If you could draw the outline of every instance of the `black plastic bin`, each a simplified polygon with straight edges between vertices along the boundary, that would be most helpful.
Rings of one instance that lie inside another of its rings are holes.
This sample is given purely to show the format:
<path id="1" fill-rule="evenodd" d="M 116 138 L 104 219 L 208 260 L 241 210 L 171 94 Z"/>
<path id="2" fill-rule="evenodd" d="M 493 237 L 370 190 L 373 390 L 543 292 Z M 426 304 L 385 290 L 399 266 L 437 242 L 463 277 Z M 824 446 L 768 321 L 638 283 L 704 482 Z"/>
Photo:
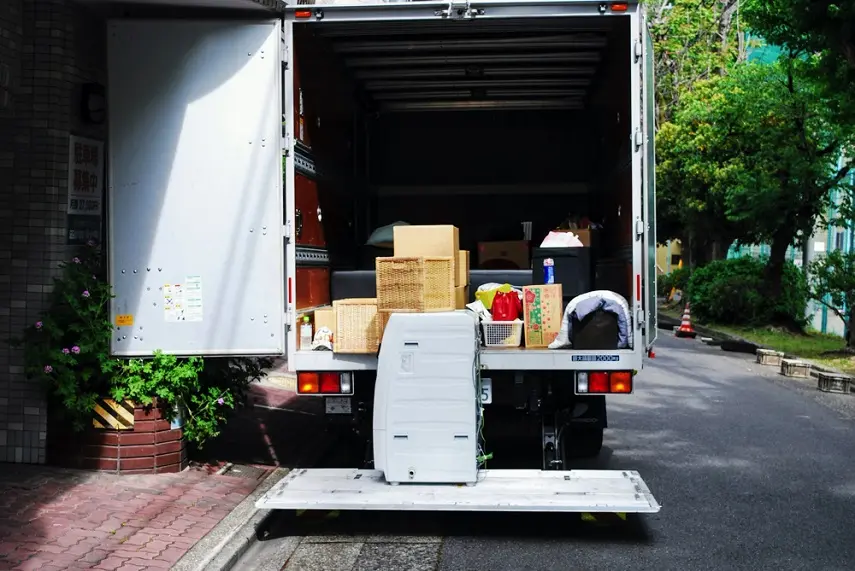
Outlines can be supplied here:
<path id="1" fill-rule="evenodd" d="M 591 248 L 578 247 L 574 248 L 540 248 L 533 248 L 532 259 L 532 275 L 534 284 L 545 284 L 545 275 L 543 261 L 551 258 L 554 262 L 554 283 L 562 285 L 563 300 L 565 305 L 572 299 L 578 295 L 592 291 L 593 277 L 593 269 Z"/>

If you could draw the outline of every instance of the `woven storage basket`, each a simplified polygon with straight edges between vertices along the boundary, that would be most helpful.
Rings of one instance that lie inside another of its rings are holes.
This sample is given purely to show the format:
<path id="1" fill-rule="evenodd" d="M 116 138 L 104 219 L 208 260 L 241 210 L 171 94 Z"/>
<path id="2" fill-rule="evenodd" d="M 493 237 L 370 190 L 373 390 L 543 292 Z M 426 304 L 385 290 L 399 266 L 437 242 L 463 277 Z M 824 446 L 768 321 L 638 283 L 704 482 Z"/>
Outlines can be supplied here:
<path id="1" fill-rule="evenodd" d="M 336 319 L 336 332 L 333 347 L 335 353 L 372 354 L 378 351 L 382 333 L 380 327 L 381 318 L 377 311 L 377 299 L 371 298 L 369 299 L 350 299 L 333 301 L 333 305 Z"/>
<path id="2" fill-rule="evenodd" d="M 388 257 L 376 259 L 377 293 L 377 302 L 378 310 L 384 312 L 429 312 L 454 311 L 456 304 L 454 285 L 455 279 L 454 257 Z"/>

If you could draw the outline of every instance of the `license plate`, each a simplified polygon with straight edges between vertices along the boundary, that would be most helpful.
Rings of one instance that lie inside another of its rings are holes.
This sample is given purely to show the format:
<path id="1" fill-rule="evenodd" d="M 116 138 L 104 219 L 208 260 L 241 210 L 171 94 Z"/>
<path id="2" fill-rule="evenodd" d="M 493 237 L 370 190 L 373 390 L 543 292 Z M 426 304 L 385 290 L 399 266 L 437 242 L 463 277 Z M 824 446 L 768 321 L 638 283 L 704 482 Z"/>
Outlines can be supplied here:
<path id="1" fill-rule="evenodd" d="M 481 404 L 492 404 L 492 380 L 481 378 Z"/>
<path id="2" fill-rule="evenodd" d="M 351 414 L 352 410 L 351 397 L 325 397 L 325 406 L 326 414 Z"/>

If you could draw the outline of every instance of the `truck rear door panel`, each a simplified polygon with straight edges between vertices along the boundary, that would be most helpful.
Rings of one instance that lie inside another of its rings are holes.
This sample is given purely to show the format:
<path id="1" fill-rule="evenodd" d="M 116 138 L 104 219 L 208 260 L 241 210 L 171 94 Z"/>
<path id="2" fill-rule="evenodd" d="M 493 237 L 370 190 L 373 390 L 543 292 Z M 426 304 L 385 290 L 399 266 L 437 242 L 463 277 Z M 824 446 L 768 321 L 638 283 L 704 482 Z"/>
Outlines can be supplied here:
<path id="1" fill-rule="evenodd" d="M 116 326 L 111 349 L 116 356 L 150 355 L 156 350 L 182 355 L 276 355 L 284 352 L 284 263 L 282 253 L 282 202 L 280 24 L 278 20 L 155 21 L 117 20 L 108 25 L 109 133 L 108 172 L 110 277 L 115 293 L 110 316 Z"/>

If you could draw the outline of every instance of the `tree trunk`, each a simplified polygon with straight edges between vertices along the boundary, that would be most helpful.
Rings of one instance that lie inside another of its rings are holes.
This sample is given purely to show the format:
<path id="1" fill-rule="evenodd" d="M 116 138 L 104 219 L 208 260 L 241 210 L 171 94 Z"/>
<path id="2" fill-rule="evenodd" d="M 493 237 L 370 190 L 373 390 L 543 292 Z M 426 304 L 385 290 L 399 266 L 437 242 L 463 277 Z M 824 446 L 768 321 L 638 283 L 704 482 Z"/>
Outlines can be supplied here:
<path id="1" fill-rule="evenodd" d="M 851 350 L 855 350 L 855 308 L 851 308 L 848 310 L 848 314 L 845 326 L 846 347 Z"/>
<path id="2" fill-rule="evenodd" d="M 793 241 L 790 233 L 781 231 L 776 234 L 773 238 L 770 249 L 770 256 L 766 268 L 766 277 L 765 294 L 775 298 L 779 297 L 782 291 L 782 285 L 783 269 L 786 257 L 787 250 Z"/>

